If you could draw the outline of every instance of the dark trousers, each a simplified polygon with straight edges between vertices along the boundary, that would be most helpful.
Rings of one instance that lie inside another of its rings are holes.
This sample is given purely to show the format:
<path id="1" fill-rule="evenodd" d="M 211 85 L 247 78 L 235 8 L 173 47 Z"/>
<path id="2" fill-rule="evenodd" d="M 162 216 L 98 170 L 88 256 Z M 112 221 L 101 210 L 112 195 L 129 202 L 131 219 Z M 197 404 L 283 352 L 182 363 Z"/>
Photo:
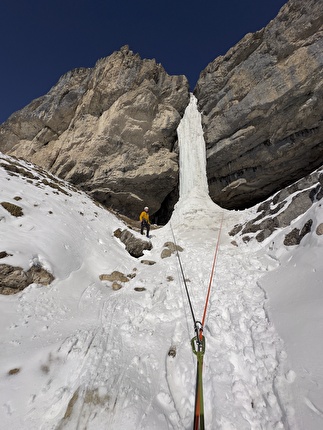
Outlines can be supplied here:
<path id="1" fill-rule="evenodd" d="M 142 220 L 141 223 L 141 234 L 144 234 L 144 229 L 148 230 L 147 231 L 147 237 L 149 236 L 150 226 L 150 225 L 146 220 Z"/>

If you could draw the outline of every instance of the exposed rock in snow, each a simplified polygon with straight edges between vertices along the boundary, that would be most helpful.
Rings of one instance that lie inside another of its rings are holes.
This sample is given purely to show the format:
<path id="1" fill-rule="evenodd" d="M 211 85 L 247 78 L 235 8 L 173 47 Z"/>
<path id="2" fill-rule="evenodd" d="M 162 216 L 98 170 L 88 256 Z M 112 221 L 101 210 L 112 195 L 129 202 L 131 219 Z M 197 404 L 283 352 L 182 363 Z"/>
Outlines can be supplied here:
<path id="1" fill-rule="evenodd" d="M 323 224 L 319 224 L 316 229 L 316 234 L 319 235 L 323 235 Z"/>
<path id="2" fill-rule="evenodd" d="M 24 289 L 31 284 L 48 285 L 55 279 L 53 275 L 46 270 L 40 266 L 32 266 L 28 271 L 24 271 L 21 267 L 16 267 L 6 264 L 0 264 L 0 294 L 8 295 L 12 294 L 16 294 Z"/>
<path id="3" fill-rule="evenodd" d="M 248 241 L 252 238 L 256 238 L 257 241 L 261 242 L 268 238 L 278 229 L 288 227 L 300 216 L 307 212 L 312 206 L 314 202 L 318 202 L 322 198 L 323 186 L 323 169 L 321 168 L 277 193 L 256 207 L 256 211 L 253 217 L 249 221 L 244 224 L 237 224 L 229 234 L 233 236 L 237 234 L 241 235 L 244 241 Z M 309 219 L 304 221 L 301 233 L 299 229 L 295 229 L 286 234 L 285 246 L 298 244 L 303 237 L 310 231 L 311 221 Z"/>
<path id="4" fill-rule="evenodd" d="M 283 243 L 287 246 L 291 246 L 300 244 L 301 240 L 303 239 L 305 235 L 311 232 L 311 228 L 313 223 L 313 219 L 309 219 L 303 226 L 300 231 L 300 229 L 299 228 L 295 228 L 290 232 L 286 235 Z"/>
<path id="5" fill-rule="evenodd" d="M 180 246 L 172 242 L 166 242 L 164 245 L 164 249 L 162 250 L 161 255 L 160 255 L 162 259 L 164 258 L 168 258 L 173 254 L 179 252 L 183 252 L 183 248 Z"/>
<path id="6" fill-rule="evenodd" d="M 144 250 L 152 250 L 152 245 L 149 241 L 141 239 L 127 229 L 119 229 L 114 232 L 115 236 L 119 238 L 121 242 L 125 244 L 126 249 L 131 256 L 138 258 L 144 255 Z"/>

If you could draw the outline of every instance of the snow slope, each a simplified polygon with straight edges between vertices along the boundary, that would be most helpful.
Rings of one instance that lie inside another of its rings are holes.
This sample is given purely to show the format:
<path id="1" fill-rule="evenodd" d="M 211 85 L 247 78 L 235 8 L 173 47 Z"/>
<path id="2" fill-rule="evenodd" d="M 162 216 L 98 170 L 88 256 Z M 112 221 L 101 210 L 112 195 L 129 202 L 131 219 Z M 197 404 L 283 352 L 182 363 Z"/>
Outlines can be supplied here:
<path id="1" fill-rule="evenodd" d="M 274 322 L 277 330 L 284 341 L 284 347 L 288 355 L 288 360 L 292 370 L 289 373 L 288 378 L 294 381 L 295 408 L 297 412 L 297 421 L 300 429 L 323 429 L 323 344 L 322 340 L 323 328 L 323 268 L 322 264 L 323 252 L 323 237 L 315 233 L 318 226 L 323 223 L 322 200 L 313 205 L 308 211 L 293 223 L 292 228 L 301 228 L 307 220 L 312 219 L 313 225 L 310 233 L 304 237 L 299 246 L 287 247 L 283 246 L 283 232 L 279 232 L 275 237 L 273 242 L 269 243 L 268 256 L 276 260 L 277 269 L 264 276 L 260 281 L 260 286 L 265 290 L 269 300 L 268 307 L 270 317 Z"/>
<path id="2" fill-rule="evenodd" d="M 166 242 L 173 242 L 173 231 L 177 242 L 183 249 L 180 255 L 196 315 L 201 319 L 220 224 L 223 220 L 214 283 L 204 329 L 206 348 L 204 363 L 204 395 L 206 428 L 227 430 L 262 429 L 320 429 L 323 422 L 321 347 L 322 311 L 319 305 L 322 297 L 321 264 L 322 237 L 312 233 L 306 236 L 298 247 L 287 249 L 282 245 L 282 231 L 263 245 L 253 243 L 233 245 L 227 232 L 238 222 L 248 219 L 251 211 L 236 212 L 222 210 L 209 199 L 204 175 L 196 175 L 203 167 L 203 139 L 196 102 L 193 97 L 179 129 L 181 176 L 181 195 L 169 224 L 153 232 L 153 248 L 140 259 L 132 258 L 113 234 L 117 228 L 126 228 L 119 219 L 94 203 L 85 195 L 66 186 L 67 195 L 44 183 L 42 174 L 26 162 L 22 165 L 35 176 L 32 180 L 18 174 L 14 176 L 0 166 L 1 201 L 9 201 L 22 207 L 24 215 L 15 219 L 0 205 L 1 250 L 13 255 L 0 259 L 0 264 L 19 265 L 26 270 L 37 261 L 53 273 L 55 279 L 50 286 L 31 285 L 15 296 L 0 296 L 1 347 L 0 364 L 0 414 L 2 427 L 18 430 L 100 429 L 191 429 L 193 419 L 196 361 L 190 346 L 194 328 L 183 287 L 176 253 L 167 258 L 160 258 Z M 120 290 L 114 292 L 109 281 L 100 281 L 99 276 L 115 270 L 127 274 L 129 279 Z M 321 207 L 317 204 L 310 210 L 315 225 L 323 221 Z M 197 155 L 186 161 L 185 149 L 191 154 L 193 146 Z M 1 165 L 10 162 L 8 157 L 1 156 Z M 156 262 L 152 265 L 142 264 L 147 259 Z M 175 356 L 167 354 L 170 349 L 177 352 Z"/>

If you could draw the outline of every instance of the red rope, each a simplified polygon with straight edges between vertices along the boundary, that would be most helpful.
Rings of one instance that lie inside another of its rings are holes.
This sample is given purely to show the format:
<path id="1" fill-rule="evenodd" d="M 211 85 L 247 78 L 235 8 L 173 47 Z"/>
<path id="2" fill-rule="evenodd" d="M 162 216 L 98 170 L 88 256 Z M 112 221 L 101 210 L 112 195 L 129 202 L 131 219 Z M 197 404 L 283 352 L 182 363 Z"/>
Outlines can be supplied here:
<path id="1" fill-rule="evenodd" d="M 194 424 L 194 430 L 199 430 L 200 418 L 200 400 L 199 389 L 197 386 L 196 401 L 195 411 Z"/>
<path id="2" fill-rule="evenodd" d="M 204 309 L 202 318 L 201 327 L 198 332 L 196 324 L 197 335 L 200 341 L 203 342 L 202 350 L 199 348 L 198 350 L 194 348 L 194 338 L 191 340 L 193 351 L 198 357 L 197 370 L 196 390 L 195 397 L 195 413 L 194 417 L 193 430 L 205 430 L 204 421 L 203 389 L 202 377 L 203 363 L 203 356 L 205 348 L 205 339 L 203 336 L 203 329 L 206 317 L 206 314 L 210 296 L 215 270 L 216 263 L 220 240 L 224 215 L 222 212 L 222 216 L 218 234 L 216 246 L 211 272 L 208 288 Z M 198 345 L 201 347 L 201 344 Z"/>
<path id="3" fill-rule="evenodd" d="M 217 242 L 213 261 L 211 273 L 208 288 L 204 309 L 202 320 L 202 327 L 204 327 L 205 320 L 211 289 L 212 284 L 215 270 L 217 255 L 219 247 L 221 231 L 222 229 L 223 219 L 224 217 L 222 212 L 222 215 L 221 222 L 218 234 Z"/>

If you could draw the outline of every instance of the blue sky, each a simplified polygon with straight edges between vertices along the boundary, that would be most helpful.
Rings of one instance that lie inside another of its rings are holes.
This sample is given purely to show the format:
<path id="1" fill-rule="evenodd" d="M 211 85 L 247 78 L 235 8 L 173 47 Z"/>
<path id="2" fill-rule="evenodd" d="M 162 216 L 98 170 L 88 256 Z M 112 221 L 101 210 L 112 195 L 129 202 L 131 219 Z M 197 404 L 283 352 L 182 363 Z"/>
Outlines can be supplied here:
<path id="1" fill-rule="evenodd" d="M 215 58 L 224 54 L 247 33 L 259 30 L 277 15 L 278 11 L 287 2 L 283 0 L 247 0 L 243 1 L 231 0 L 222 1 L 216 0 L 164 0 L 160 2 L 141 0 L 1 0 L 0 9 L 1 64 L 0 71 L 0 123 L 6 120 L 10 114 L 23 107 L 39 96 L 46 94 L 64 73 L 78 67 L 93 67 L 99 58 L 105 57 L 126 44 L 143 58 L 155 58 L 157 62 L 161 63 L 169 74 L 186 74 L 193 90 L 200 72 Z"/>

